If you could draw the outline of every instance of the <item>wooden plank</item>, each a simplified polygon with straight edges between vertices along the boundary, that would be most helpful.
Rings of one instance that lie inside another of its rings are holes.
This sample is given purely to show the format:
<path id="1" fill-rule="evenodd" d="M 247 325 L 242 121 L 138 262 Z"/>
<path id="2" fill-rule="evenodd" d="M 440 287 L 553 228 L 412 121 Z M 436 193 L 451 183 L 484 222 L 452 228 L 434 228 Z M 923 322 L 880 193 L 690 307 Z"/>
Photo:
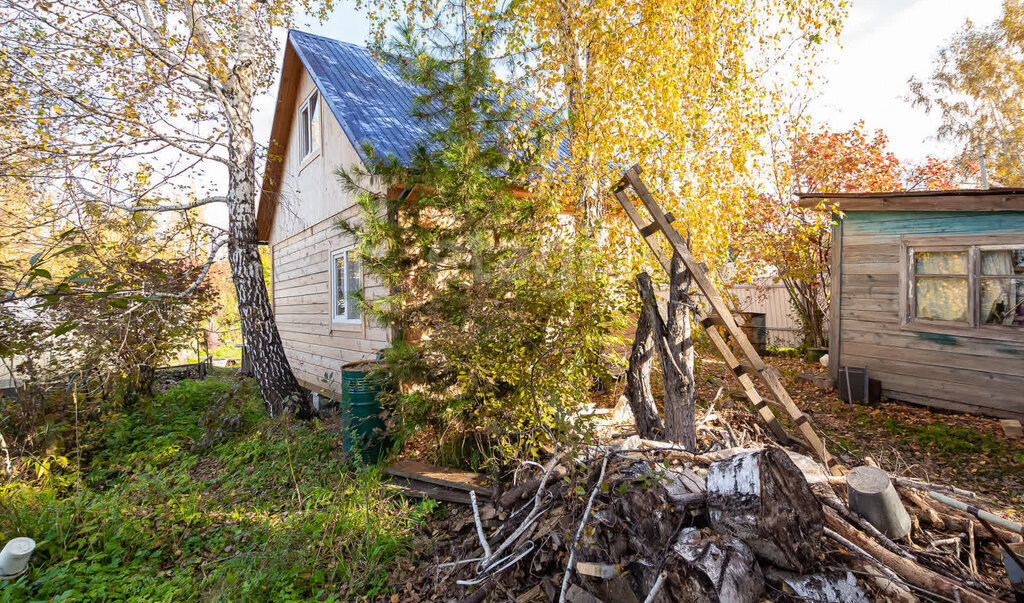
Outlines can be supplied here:
<path id="1" fill-rule="evenodd" d="M 721 317 L 727 332 L 750 362 L 777 401 L 783 405 L 787 413 L 797 426 L 805 440 L 833 473 L 842 473 L 842 468 L 836 465 L 805 414 L 795 404 L 783 385 L 776 370 L 766 365 L 739 326 L 702 267 L 690 253 L 686 243 L 674 228 L 645 185 L 640 179 L 638 165 L 625 171 L 624 178 L 637 194 L 653 219 L 690 272 L 693 280 L 711 307 L 712 311 Z"/>
<path id="2" fill-rule="evenodd" d="M 881 361 L 895 360 L 926 365 L 948 366 L 952 368 L 971 370 L 986 371 L 997 374 L 1024 377 L 1024 361 L 1017 359 L 965 354 L 958 353 L 954 350 L 937 350 L 906 347 L 898 344 L 879 345 L 867 343 L 844 341 L 842 345 L 844 354 Z"/>
<path id="3" fill-rule="evenodd" d="M 987 388 L 925 378 L 897 373 L 885 366 L 871 370 L 871 376 L 880 380 L 884 390 L 906 393 L 931 399 L 951 401 L 991 410 L 1001 410 L 1024 417 L 1024 402 L 1019 394 L 1020 388 L 1013 392 L 997 391 Z"/>
<path id="4" fill-rule="evenodd" d="M 887 389 L 883 386 L 882 393 L 887 398 L 920 405 L 959 412 L 998 417 L 1024 420 L 1024 412 L 987 407 L 976 404 L 940 399 Z"/>
<path id="5" fill-rule="evenodd" d="M 1017 398 L 1024 389 L 1024 377 L 1017 375 L 1006 375 L 978 369 L 969 369 L 947 366 L 943 364 L 926 364 L 907 362 L 902 356 L 883 358 L 853 354 L 847 349 L 845 355 L 847 365 L 856 367 L 867 366 L 872 377 L 879 371 L 912 377 L 929 379 L 939 382 L 948 382 L 976 388 L 979 395 L 996 396 L 1002 394 Z"/>
<path id="6" fill-rule="evenodd" d="M 942 196 L 918 197 L 891 196 L 887 197 L 849 198 L 834 197 L 830 198 L 843 211 L 908 211 L 912 212 L 925 211 L 989 211 L 993 212 L 1008 211 L 1024 211 L 1024 195 L 1002 195 L 968 196 L 951 194 Z M 822 200 L 817 198 L 806 198 L 798 202 L 802 207 L 815 208 Z"/>
<path id="7" fill-rule="evenodd" d="M 1023 429 L 1020 421 L 1012 419 L 1000 419 L 1000 424 L 1007 436 L 1013 438 L 1024 438 L 1024 429 Z"/>
<path id="8" fill-rule="evenodd" d="M 840 218 L 833 223 L 832 233 L 833 237 L 830 279 L 832 290 L 830 294 L 829 341 L 829 363 L 828 374 L 833 379 L 838 378 L 838 371 L 841 361 L 841 350 L 840 346 L 841 336 L 841 316 L 840 312 L 843 301 L 843 277 L 842 266 L 844 246 L 843 229 L 843 220 Z"/>
<path id="9" fill-rule="evenodd" d="M 442 486 L 401 477 L 392 477 L 385 483 L 398 489 L 402 495 L 418 498 L 428 498 L 448 502 L 469 505 L 471 501 L 469 494 L 465 491 L 448 488 Z"/>
<path id="10" fill-rule="evenodd" d="M 444 467 L 440 467 L 409 459 L 403 459 L 384 470 L 390 475 L 401 477 L 464 491 L 475 491 L 478 495 L 490 497 L 492 491 L 487 485 L 487 477 L 481 474 Z"/>

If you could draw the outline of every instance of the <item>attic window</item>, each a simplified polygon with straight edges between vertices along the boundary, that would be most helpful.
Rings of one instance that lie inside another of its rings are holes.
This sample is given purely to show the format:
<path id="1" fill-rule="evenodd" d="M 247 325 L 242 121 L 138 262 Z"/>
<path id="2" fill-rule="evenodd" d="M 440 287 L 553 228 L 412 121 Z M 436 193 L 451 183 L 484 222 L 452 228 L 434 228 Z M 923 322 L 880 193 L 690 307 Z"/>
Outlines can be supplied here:
<path id="1" fill-rule="evenodd" d="M 971 327 L 1024 327 L 1024 244 L 1003 245 L 920 246 L 907 248 L 908 303 L 906 308 L 908 323 L 941 323 Z"/>
<path id="2" fill-rule="evenodd" d="M 299 113 L 300 145 L 301 157 L 303 161 L 319 150 L 320 116 L 319 94 L 315 90 L 301 106 Z"/>

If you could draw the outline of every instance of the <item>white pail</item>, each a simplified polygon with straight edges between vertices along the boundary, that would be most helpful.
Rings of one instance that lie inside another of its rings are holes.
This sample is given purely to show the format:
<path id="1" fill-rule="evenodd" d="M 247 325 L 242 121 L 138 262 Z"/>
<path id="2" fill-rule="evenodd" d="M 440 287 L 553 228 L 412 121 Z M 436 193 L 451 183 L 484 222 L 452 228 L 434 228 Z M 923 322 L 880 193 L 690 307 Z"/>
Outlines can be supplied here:
<path id="1" fill-rule="evenodd" d="M 26 570 L 31 555 L 34 550 L 36 545 L 35 541 L 27 537 L 18 537 L 9 541 L 0 552 L 0 579 L 9 579 L 18 576 Z"/>

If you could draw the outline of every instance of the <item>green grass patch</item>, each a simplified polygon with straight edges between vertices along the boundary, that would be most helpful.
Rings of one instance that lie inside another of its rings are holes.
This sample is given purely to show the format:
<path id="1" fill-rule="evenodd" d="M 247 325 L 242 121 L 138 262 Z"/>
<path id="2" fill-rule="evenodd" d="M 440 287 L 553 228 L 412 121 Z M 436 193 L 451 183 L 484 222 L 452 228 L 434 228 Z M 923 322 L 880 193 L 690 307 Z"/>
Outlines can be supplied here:
<path id="1" fill-rule="evenodd" d="M 356 467 L 341 449 L 342 433 L 336 424 L 264 418 L 261 402 L 251 382 L 219 376 L 200 381 L 186 381 L 162 395 L 105 420 L 82 436 L 85 461 L 79 473 L 73 464 L 36 481 L 16 481 L 0 487 L 0 542 L 24 534 L 39 543 L 28 574 L 0 585 L 0 601 L 46 600 L 61 601 L 106 599 L 160 601 L 219 600 L 264 601 L 374 599 L 390 593 L 390 576 L 400 561 L 408 562 L 414 528 L 434 511 L 435 502 L 410 503 L 388 492 L 376 467 Z"/>

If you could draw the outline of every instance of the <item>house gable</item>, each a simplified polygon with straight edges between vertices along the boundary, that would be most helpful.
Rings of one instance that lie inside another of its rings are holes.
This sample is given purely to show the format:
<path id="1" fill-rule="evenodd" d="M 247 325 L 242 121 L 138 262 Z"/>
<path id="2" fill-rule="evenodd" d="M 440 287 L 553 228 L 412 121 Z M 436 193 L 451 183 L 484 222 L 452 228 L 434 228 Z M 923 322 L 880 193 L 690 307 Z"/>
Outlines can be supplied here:
<path id="1" fill-rule="evenodd" d="M 281 240 L 345 208 L 337 202 L 342 192 L 337 185 L 335 170 L 369 160 L 364 145 L 370 145 L 378 154 L 395 156 L 399 161 L 407 161 L 416 145 L 426 137 L 427 131 L 410 116 L 417 90 L 392 68 L 376 60 L 369 49 L 297 31 L 289 31 L 267 161 L 257 215 L 258 236 L 260 241 Z M 298 157 L 298 112 L 303 102 L 315 88 L 321 96 L 321 138 L 323 165 L 318 169 L 327 176 L 314 178 L 305 174 L 309 166 Z M 331 201 L 326 207 L 317 206 L 318 201 Z"/>

